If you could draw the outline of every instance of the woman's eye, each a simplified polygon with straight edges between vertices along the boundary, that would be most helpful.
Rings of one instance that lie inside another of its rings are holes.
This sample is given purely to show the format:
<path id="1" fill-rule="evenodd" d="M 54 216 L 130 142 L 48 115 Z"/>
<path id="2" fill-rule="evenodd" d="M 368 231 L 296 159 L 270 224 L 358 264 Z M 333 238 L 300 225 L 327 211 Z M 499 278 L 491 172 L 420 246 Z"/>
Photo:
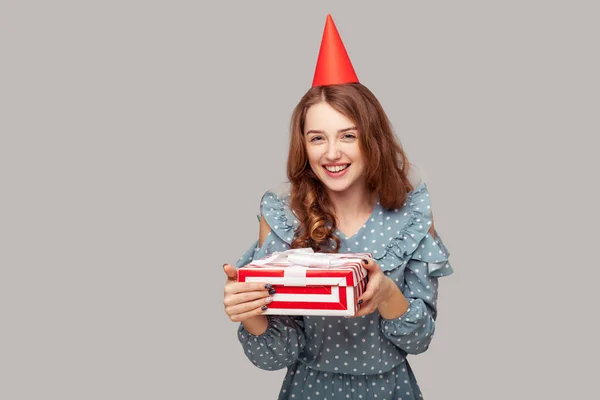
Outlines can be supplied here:
<path id="1" fill-rule="evenodd" d="M 349 139 L 353 139 L 357 137 L 353 134 L 346 134 L 345 133 L 344 138 Z"/>
<path id="2" fill-rule="evenodd" d="M 310 140 L 310 142 L 314 142 L 322 139 L 322 137 L 320 136 L 313 136 Z"/>

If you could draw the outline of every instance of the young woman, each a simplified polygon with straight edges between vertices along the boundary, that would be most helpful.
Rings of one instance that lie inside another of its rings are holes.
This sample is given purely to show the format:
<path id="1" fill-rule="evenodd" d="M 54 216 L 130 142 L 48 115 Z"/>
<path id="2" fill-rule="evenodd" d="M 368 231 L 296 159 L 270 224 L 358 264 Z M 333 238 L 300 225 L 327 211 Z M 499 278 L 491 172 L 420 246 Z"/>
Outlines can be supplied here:
<path id="1" fill-rule="evenodd" d="M 438 278 L 452 273 L 447 250 L 434 229 L 429 197 L 425 183 L 409 181 L 410 165 L 379 102 L 370 90 L 352 77 L 312 86 L 293 111 L 287 172 L 290 183 L 290 193 L 266 192 L 261 201 L 259 239 L 237 262 L 237 268 L 273 252 L 293 248 L 310 247 L 319 252 L 367 252 L 373 255 L 372 261 L 363 260 L 369 278 L 366 290 L 358 301 L 362 305 L 356 317 L 272 316 L 261 315 L 267 308 L 274 290 L 269 285 L 237 282 L 237 269 L 226 263 L 223 268 L 228 277 L 224 298 L 225 311 L 232 321 L 240 322 L 238 335 L 247 356 L 256 366 L 268 370 L 288 368 L 279 399 L 421 399 L 422 395 L 407 359 L 407 354 L 418 354 L 427 350 L 434 334 L 437 305 Z"/>

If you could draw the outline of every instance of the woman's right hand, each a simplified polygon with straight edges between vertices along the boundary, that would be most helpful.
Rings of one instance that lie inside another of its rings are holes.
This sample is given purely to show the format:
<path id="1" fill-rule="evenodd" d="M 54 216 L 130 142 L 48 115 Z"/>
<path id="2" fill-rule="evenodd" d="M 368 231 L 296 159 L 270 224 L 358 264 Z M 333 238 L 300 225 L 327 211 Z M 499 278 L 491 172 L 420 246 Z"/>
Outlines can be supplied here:
<path id="1" fill-rule="evenodd" d="M 270 284 L 254 282 L 238 282 L 237 269 L 233 266 L 225 263 L 223 267 L 227 278 L 224 289 L 224 304 L 225 312 L 233 322 L 242 322 L 257 316 L 262 315 L 267 308 L 269 303 L 274 299 L 270 296 L 276 292 Z"/>

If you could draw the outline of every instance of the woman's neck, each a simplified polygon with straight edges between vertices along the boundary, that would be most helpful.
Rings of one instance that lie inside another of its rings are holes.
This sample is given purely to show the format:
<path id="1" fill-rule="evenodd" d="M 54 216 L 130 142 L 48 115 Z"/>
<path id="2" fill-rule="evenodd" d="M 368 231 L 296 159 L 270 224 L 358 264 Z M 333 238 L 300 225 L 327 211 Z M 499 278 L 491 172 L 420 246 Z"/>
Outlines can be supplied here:
<path id="1" fill-rule="evenodd" d="M 372 212 L 374 208 L 376 200 L 376 196 L 360 186 L 356 188 L 350 188 L 342 193 L 330 191 L 328 193 L 330 199 L 334 207 L 337 221 L 340 227 L 351 227 L 359 223 L 362 225 Z"/>

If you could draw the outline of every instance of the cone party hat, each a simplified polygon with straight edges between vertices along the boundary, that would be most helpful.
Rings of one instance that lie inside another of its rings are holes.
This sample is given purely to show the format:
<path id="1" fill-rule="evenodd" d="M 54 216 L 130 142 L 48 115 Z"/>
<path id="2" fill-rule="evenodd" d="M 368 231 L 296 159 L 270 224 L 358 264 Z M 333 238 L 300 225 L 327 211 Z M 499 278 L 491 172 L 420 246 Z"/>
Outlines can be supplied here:
<path id="1" fill-rule="evenodd" d="M 330 14 L 328 14 L 326 21 L 312 85 L 312 87 L 318 86 L 351 83 L 358 83 L 359 81 L 351 63 L 343 43 Z"/>

